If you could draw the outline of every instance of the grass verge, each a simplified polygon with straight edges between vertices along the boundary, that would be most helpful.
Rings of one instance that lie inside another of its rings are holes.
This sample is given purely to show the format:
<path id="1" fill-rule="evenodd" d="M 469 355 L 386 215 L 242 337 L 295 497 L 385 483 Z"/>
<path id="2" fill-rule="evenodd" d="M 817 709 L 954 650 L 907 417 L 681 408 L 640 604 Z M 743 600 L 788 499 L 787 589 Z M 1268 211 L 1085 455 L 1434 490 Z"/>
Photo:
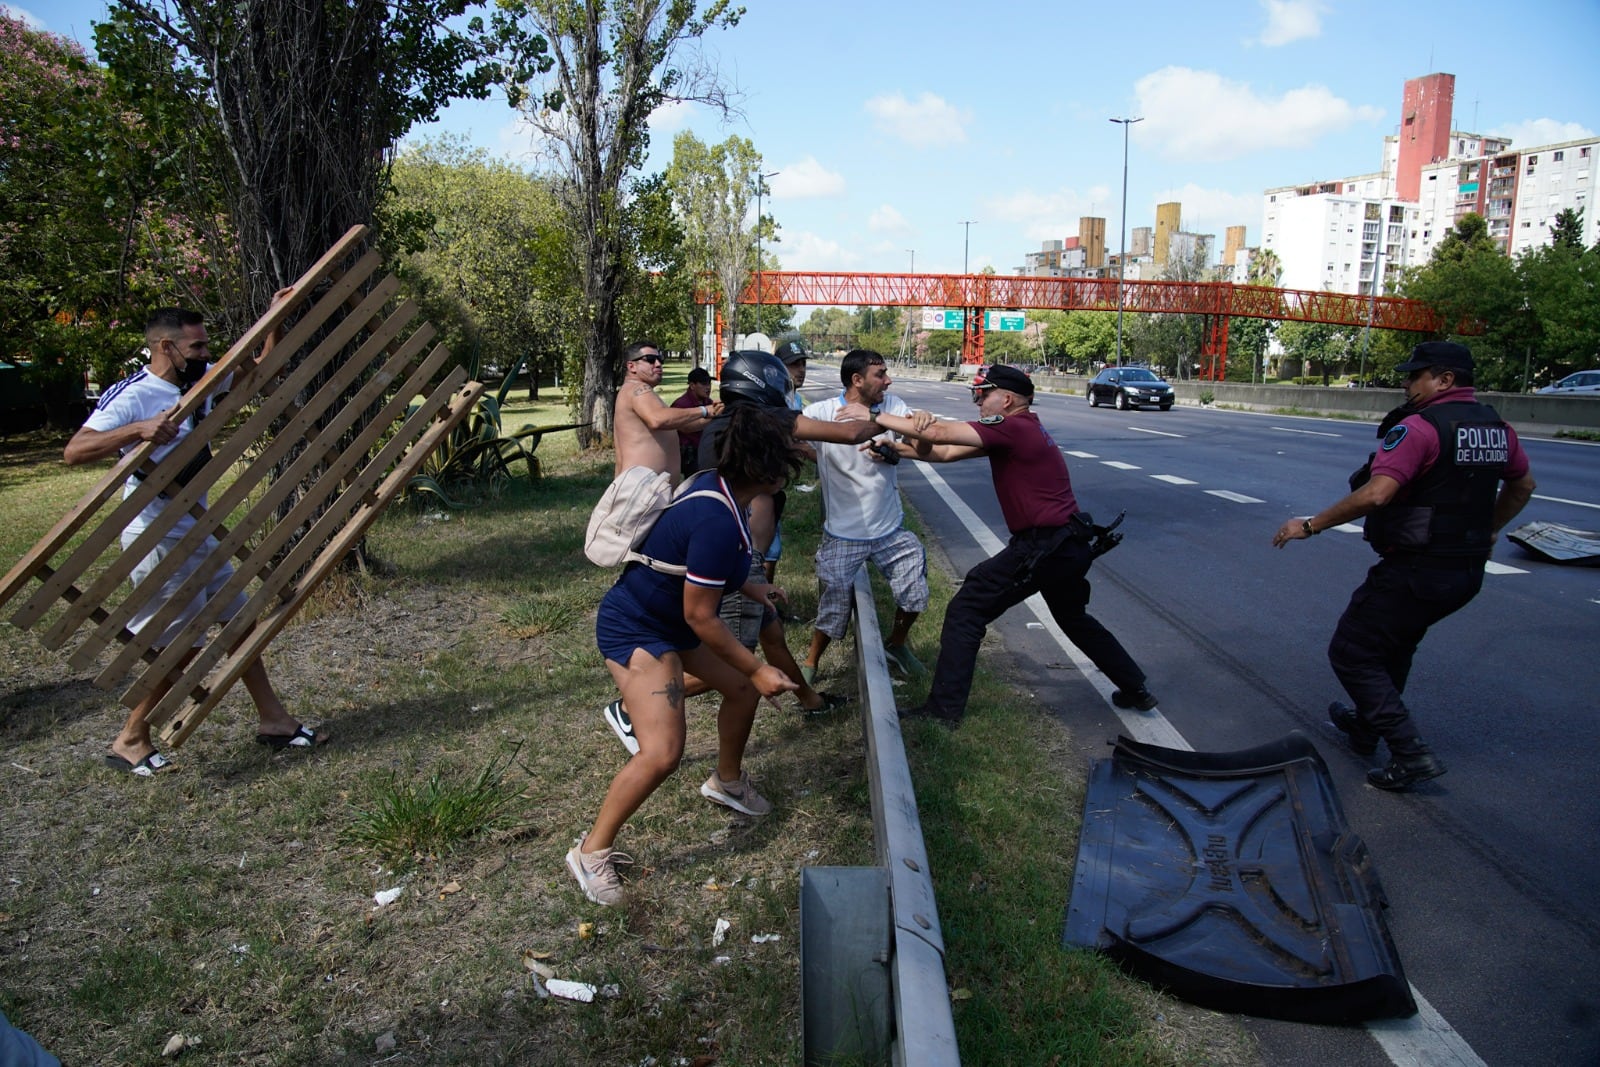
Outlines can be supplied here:
<path id="1" fill-rule="evenodd" d="M 252 1065 L 351 1064 L 799 1063 L 797 900 L 800 866 L 871 863 L 871 825 L 857 716 L 802 717 L 791 700 L 759 714 L 748 763 L 778 810 L 756 822 L 703 802 L 695 788 L 715 758 L 714 703 L 692 701 L 684 767 L 637 814 L 618 843 L 636 858 L 626 907 L 589 905 L 563 869 L 562 854 L 589 820 L 625 754 L 596 712 L 612 690 L 593 644 L 593 610 L 611 578 L 580 557 L 587 511 L 610 477 L 611 456 L 578 453 L 569 433 L 540 443 L 545 479 L 465 510 L 395 507 L 372 531 L 372 551 L 395 567 L 393 578 L 343 577 L 273 643 L 266 664 L 290 709 L 334 737 L 319 750 L 275 753 L 256 745 L 249 700 L 234 691 L 175 758 L 179 769 L 149 781 L 110 773 L 99 760 L 120 716 L 114 700 L 23 631 L 0 630 L 0 736 L 5 879 L 0 880 L 0 1008 L 68 1063 L 155 1063 L 173 1033 L 200 1039 L 184 1062 Z M 1243 1063 L 1250 1049 L 1233 1022 L 1158 997 L 1091 956 L 1058 947 L 1083 786 L 1062 726 L 986 675 L 960 733 L 909 732 L 947 941 L 959 1039 L 965 1063 Z M 0 447 L 0 550 L 15 561 L 103 471 L 59 467 L 60 440 L 40 439 Z M 816 494 L 790 493 L 789 548 L 779 572 L 802 615 L 815 605 L 809 551 L 818 530 Z M 532 967 L 616 991 L 588 1005 L 540 996 Z M 936 602 L 916 633 L 917 654 L 930 663 L 950 580 L 936 575 Z M 825 688 L 853 691 L 847 648 L 824 662 Z M 507 423 L 563 421 L 564 411 L 516 404 Z M 719 918 L 733 929 L 721 945 L 712 937 Z M 373 894 L 396 888 L 398 899 L 379 907 Z"/>

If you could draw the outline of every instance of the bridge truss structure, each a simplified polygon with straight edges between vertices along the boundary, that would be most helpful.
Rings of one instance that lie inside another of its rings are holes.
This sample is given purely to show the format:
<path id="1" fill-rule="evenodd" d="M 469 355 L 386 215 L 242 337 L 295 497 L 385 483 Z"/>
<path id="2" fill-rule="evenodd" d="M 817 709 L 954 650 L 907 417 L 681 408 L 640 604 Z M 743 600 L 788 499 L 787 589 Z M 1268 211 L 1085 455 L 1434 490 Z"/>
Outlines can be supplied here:
<path id="1" fill-rule="evenodd" d="M 963 364 L 984 363 L 984 310 L 1118 310 L 1117 278 L 1047 278 L 997 275 L 764 271 L 752 274 L 737 301 L 741 304 L 932 307 L 964 310 Z M 1360 295 L 1207 282 L 1123 280 L 1120 307 L 1126 312 L 1140 314 L 1197 314 L 1203 317 L 1199 378 L 1221 380 L 1226 370 L 1229 320 L 1235 317 L 1311 322 L 1425 333 L 1441 332 L 1447 325 L 1424 303 L 1399 297 Z M 704 291 L 697 298 L 708 303 L 714 296 Z M 1467 323 L 1454 332 L 1477 332 Z"/>

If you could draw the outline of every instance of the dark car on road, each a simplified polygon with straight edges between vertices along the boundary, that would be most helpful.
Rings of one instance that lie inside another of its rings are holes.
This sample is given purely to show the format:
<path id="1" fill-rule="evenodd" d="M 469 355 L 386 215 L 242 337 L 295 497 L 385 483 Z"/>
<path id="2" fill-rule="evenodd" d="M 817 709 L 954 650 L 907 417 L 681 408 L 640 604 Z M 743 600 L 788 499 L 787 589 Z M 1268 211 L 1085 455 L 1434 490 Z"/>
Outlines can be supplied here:
<path id="1" fill-rule="evenodd" d="M 1131 407 L 1157 406 L 1164 411 L 1170 409 L 1175 401 L 1172 386 L 1145 367 L 1106 367 L 1087 384 L 1086 391 L 1090 406 L 1095 407 L 1108 402 L 1123 411 Z"/>

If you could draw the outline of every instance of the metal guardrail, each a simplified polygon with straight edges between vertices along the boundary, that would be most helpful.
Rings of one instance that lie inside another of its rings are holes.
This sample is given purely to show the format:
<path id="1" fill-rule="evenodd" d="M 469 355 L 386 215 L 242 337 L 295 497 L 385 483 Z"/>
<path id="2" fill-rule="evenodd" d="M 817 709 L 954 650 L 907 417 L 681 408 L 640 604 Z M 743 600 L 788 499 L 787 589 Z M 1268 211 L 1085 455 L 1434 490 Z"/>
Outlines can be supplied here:
<path id="1" fill-rule="evenodd" d="M 802 869 L 800 919 L 804 1061 L 809 1067 L 841 1060 L 893 1063 L 896 1067 L 959 1067 L 959 1057 L 944 966 L 944 945 L 912 783 L 868 575 L 864 568 L 854 583 L 856 650 L 877 862 L 876 867 L 808 867 Z"/>

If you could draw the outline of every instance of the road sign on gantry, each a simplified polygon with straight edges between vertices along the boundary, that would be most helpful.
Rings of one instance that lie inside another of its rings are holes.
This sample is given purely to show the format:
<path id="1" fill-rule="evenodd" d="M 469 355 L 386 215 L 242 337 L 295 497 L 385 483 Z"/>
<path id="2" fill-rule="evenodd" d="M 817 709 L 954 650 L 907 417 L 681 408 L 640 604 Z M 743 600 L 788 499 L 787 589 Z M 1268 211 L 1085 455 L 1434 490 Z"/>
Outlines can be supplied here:
<path id="1" fill-rule="evenodd" d="M 924 308 L 922 312 L 922 328 L 930 330 L 960 330 L 964 328 L 965 320 L 965 312 L 960 310 L 953 310 L 930 308 Z"/>
<path id="2" fill-rule="evenodd" d="M 1024 330 L 1026 322 L 1026 317 L 1024 312 L 998 311 L 986 311 L 984 320 L 985 330 L 992 332 L 1019 332 Z"/>
<path id="3" fill-rule="evenodd" d="M 19 596 L 32 578 L 41 583 L 11 617 L 20 628 L 40 627 L 43 644 L 58 649 L 84 628 L 91 631 L 68 659 L 75 669 L 102 668 L 94 683 L 109 690 L 139 672 L 120 700 L 131 709 L 169 678 L 173 683 L 147 718 L 164 743 L 176 747 L 188 737 L 407 483 L 422 462 L 470 412 L 485 389 L 461 368 L 448 369 L 450 354 L 410 300 L 394 304 L 399 282 L 378 272 L 383 260 L 366 246 L 367 227 L 353 227 L 182 397 L 171 419 L 199 418 L 196 426 L 161 463 L 150 463 L 154 442 L 135 445 L 0 581 L 0 605 Z M 216 548 L 136 634 L 126 625 L 188 558 L 213 538 Z M 231 557 L 236 572 L 163 647 L 153 647 Z M 159 496 L 169 498 L 159 517 L 123 549 L 121 531 Z M 178 543 L 136 588 L 126 581 L 136 565 L 169 536 Z M 220 617 L 241 593 L 245 607 L 224 623 Z M 192 460 L 204 465 L 186 482 L 178 479 Z M 189 516 L 194 526 L 182 535 L 172 532 Z M 233 474 L 206 506 L 206 493 Z M 130 476 L 141 478 L 125 497 L 121 492 Z"/>

